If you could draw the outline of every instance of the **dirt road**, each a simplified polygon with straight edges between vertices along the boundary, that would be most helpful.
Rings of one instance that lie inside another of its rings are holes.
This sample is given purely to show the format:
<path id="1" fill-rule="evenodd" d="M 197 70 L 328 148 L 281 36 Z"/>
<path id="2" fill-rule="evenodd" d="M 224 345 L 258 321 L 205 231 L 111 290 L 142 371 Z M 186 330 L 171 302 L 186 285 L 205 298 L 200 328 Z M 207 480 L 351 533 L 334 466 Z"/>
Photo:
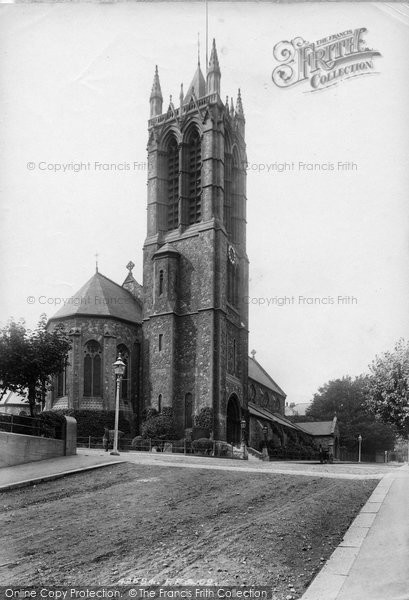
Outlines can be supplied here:
<path id="1" fill-rule="evenodd" d="M 104 469 L 0 494 L 2 546 L 0 565 L 0 585 L 112 585 L 121 582 L 148 580 L 156 583 L 183 584 L 189 583 L 271 585 L 276 589 L 278 599 L 285 598 L 290 588 L 295 597 L 300 596 L 316 572 L 338 544 L 350 523 L 376 485 L 376 480 L 346 480 L 259 473 L 243 473 L 129 464 L 119 464 Z"/>

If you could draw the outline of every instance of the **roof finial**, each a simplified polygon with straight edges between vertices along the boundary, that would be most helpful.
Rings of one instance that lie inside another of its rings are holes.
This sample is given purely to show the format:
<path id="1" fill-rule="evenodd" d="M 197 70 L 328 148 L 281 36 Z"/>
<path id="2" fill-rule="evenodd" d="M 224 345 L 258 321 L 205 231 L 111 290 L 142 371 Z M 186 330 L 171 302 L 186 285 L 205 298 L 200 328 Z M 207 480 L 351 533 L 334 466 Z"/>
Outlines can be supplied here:
<path id="1" fill-rule="evenodd" d="M 236 114 L 237 114 L 239 118 L 244 118 L 244 114 L 241 96 L 241 92 L 239 87 L 238 92 L 236 104 Z"/>
<path id="2" fill-rule="evenodd" d="M 256 353 L 256 352 L 257 351 L 253 349 L 251 352 L 251 354 L 254 361 Z"/>
<path id="3" fill-rule="evenodd" d="M 96 264 L 96 273 L 100 272 L 98 270 L 98 260 L 99 254 L 97 253 L 95 254 Z"/>
<path id="4" fill-rule="evenodd" d="M 126 266 L 126 267 L 129 271 L 129 274 L 131 274 L 133 269 L 135 266 L 135 264 L 131 261 L 130 260 Z"/>
<path id="5" fill-rule="evenodd" d="M 150 115 L 151 117 L 158 116 L 162 111 L 162 104 L 163 100 L 159 78 L 158 69 L 157 64 L 155 67 L 155 71 L 152 89 L 150 97 L 150 110 L 151 108 Z"/>
<path id="6" fill-rule="evenodd" d="M 200 34 L 198 31 L 198 43 L 197 41 L 198 45 L 198 65 L 200 68 Z"/>
<path id="7" fill-rule="evenodd" d="M 207 93 L 211 94 L 215 93 L 220 94 L 220 81 L 221 75 L 216 48 L 215 39 L 213 39 L 212 49 L 209 62 L 207 66 Z"/>

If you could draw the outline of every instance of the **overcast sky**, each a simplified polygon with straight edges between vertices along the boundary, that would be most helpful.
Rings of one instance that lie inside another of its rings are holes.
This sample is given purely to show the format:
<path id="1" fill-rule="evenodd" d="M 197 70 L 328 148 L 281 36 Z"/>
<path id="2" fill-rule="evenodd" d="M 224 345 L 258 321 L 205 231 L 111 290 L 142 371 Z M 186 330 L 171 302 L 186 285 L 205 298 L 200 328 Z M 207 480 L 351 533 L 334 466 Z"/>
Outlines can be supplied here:
<path id="1" fill-rule="evenodd" d="M 409 90 L 407 74 L 409 12 L 405 4 L 338 3 L 319 4 L 209 3 L 209 38 L 216 38 L 222 75 L 222 98 L 242 92 L 249 167 L 247 182 L 248 210 L 248 253 L 250 261 L 250 349 L 288 395 L 288 402 L 308 402 L 319 387 L 332 378 L 363 373 L 375 354 L 388 349 L 408 331 L 408 292 Z M 201 35 L 202 66 L 205 62 L 205 16 L 204 3 L 149 3 L 0 5 L 1 109 L 2 130 L 0 174 L 2 183 L 1 262 L 2 297 L 0 319 L 25 317 L 31 327 L 43 311 L 50 317 L 59 307 L 47 302 L 72 296 L 95 272 L 95 252 L 99 252 L 99 271 L 121 284 L 126 276 L 126 264 L 133 259 L 136 279 L 142 280 L 142 247 L 146 230 L 146 151 L 150 93 L 155 65 L 158 64 L 166 110 L 170 93 L 177 103 L 182 80 L 186 91 L 197 65 L 197 32 Z M 273 50 L 276 43 L 300 36 L 312 42 L 342 31 L 366 26 L 365 41 L 383 56 L 374 59 L 376 73 L 348 79 L 324 91 L 312 93 L 308 83 L 281 90 L 272 82 Z M 356 163 L 356 170 L 304 171 L 297 168 L 299 163 Z M 91 166 L 77 172 L 48 170 L 47 166 L 82 162 Z M 299 297 L 333 298 L 334 304 L 303 304 Z M 266 170 L 274 163 L 295 163 L 292 171 Z M 118 170 L 96 169 L 94 162 L 120 165 Z M 271 302 L 286 295 L 295 301 L 281 307 Z M 354 304 L 338 304 L 338 295 L 357 298 Z M 119 170 L 126 162 L 130 169 Z"/>

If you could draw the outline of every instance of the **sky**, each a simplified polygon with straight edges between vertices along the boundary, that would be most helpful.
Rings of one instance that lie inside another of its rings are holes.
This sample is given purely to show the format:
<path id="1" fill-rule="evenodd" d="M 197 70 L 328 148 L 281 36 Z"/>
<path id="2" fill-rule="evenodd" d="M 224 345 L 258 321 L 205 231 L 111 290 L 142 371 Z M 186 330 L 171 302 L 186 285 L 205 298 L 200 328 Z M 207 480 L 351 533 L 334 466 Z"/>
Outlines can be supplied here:
<path id="1" fill-rule="evenodd" d="M 407 72 L 409 10 L 406 5 L 381 3 L 324 3 L 280 4 L 265 2 L 209 3 L 209 39 L 216 38 L 222 76 L 221 95 L 235 98 L 240 87 L 245 114 L 248 163 L 247 186 L 247 249 L 250 262 L 250 349 L 256 350 L 256 358 L 286 392 L 288 402 L 309 402 L 318 388 L 331 379 L 365 372 L 375 355 L 392 348 L 395 342 L 409 331 L 408 291 L 409 91 Z M 203 70 L 205 63 L 205 3 L 173 2 L 106 4 L 25 4 L 0 6 L 0 116 L 3 134 L 0 143 L 1 217 L 1 277 L 0 322 L 22 317 L 33 327 L 43 311 L 49 317 L 94 274 L 96 252 L 101 273 L 122 284 L 129 259 L 135 263 L 134 276 L 142 282 L 142 247 L 146 232 L 146 156 L 149 97 L 156 63 L 159 69 L 165 110 L 171 93 L 177 105 L 181 81 L 187 90 L 196 68 L 198 32 Z M 281 89 L 272 82 L 272 70 L 279 64 L 272 53 L 277 43 L 299 37 L 314 42 L 332 34 L 365 26 L 368 46 L 380 52 L 369 75 L 348 78 L 327 89 L 314 92 L 308 82 Z M 338 163 L 353 163 L 357 167 L 338 170 Z M 321 165 L 321 169 L 300 167 L 299 163 Z M 277 170 L 284 163 L 295 167 Z"/>

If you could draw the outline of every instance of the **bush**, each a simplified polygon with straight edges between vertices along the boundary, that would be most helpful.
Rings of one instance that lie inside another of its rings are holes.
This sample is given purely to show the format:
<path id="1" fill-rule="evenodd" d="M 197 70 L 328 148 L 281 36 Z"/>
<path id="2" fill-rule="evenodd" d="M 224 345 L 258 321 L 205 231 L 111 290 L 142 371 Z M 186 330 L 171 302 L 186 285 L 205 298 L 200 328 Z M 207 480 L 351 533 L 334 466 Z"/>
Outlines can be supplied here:
<path id="1" fill-rule="evenodd" d="M 142 436 L 138 436 L 134 438 L 133 438 L 131 443 L 131 447 L 133 450 L 144 451 L 148 450 L 150 449 L 150 445 L 148 441 L 144 438 Z"/>
<path id="2" fill-rule="evenodd" d="M 53 411 L 45 411 L 39 414 L 39 418 L 41 425 L 41 436 L 53 438 L 62 439 L 63 435 L 63 431 L 65 426 L 65 420 L 64 416 Z"/>
<path id="3" fill-rule="evenodd" d="M 115 411 L 63 409 L 62 410 L 50 411 L 54 414 L 73 416 L 77 421 L 77 437 L 102 437 L 106 426 L 109 430 L 114 429 L 115 423 Z M 119 415 L 119 429 L 126 435 L 132 434 L 132 425 L 126 417 L 120 412 Z"/>
<path id="4" fill-rule="evenodd" d="M 213 448 L 213 442 L 207 438 L 201 438 L 192 442 L 192 448 L 195 453 L 199 453 L 209 455 L 211 452 Z"/>
<path id="5" fill-rule="evenodd" d="M 196 440 L 204 438 L 209 438 L 210 436 L 210 430 L 197 427 L 192 428 L 192 440 Z"/>
<path id="6" fill-rule="evenodd" d="M 190 441 L 184 438 L 182 438 L 173 443 L 173 452 L 176 453 L 184 453 L 186 447 L 186 453 L 191 453 L 192 449 L 192 445 Z"/>
<path id="7" fill-rule="evenodd" d="M 228 456 L 231 447 L 230 446 L 227 442 L 222 441 L 219 441 L 215 442 L 215 454 L 216 456 L 223 457 Z"/>
<path id="8" fill-rule="evenodd" d="M 152 416 L 143 423 L 142 428 L 142 438 L 149 438 L 153 440 L 175 440 L 179 437 L 177 433 L 176 426 L 174 422 L 172 409 L 169 407 L 165 407 L 161 413 Z"/>
<path id="9" fill-rule="evenodd" d="M 158 411 L 153 407 L 146 407 L 148 408 L 144 408 L 142 412 L 142 420 L 145 421 L 158 414 Z"/>
<path id="10" fill-rule="evenodd" d="M 194 416 L 194 422 L 195 428 L 209 430 L 211 431 L 213 428 L 213 409 L 210 407 L 205 407 L 201 409 L 199 414 Z"/>

